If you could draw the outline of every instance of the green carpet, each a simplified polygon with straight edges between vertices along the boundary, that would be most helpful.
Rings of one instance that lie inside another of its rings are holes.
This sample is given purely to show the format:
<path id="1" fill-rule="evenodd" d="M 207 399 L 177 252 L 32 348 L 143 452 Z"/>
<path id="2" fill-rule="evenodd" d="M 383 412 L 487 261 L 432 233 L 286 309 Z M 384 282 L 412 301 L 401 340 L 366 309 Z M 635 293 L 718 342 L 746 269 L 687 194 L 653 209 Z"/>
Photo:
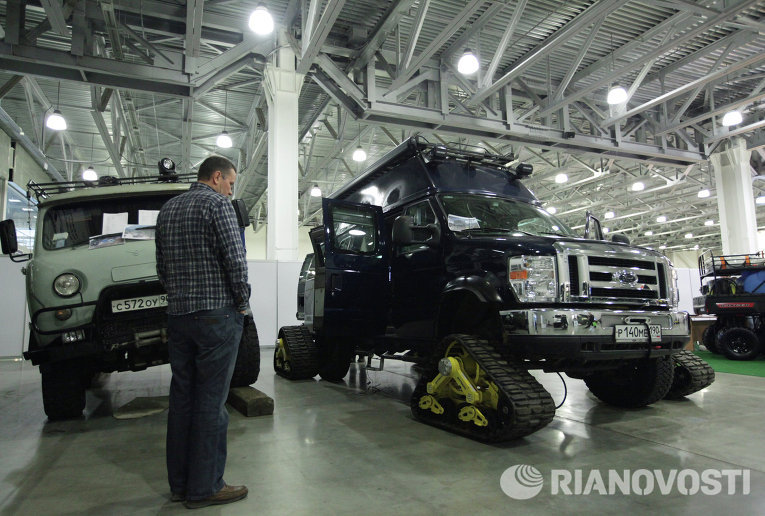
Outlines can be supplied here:
<path id="1" fill-rule="evenodd" d="M 761 377 L 765 377 L 765 359 L 761 356 L 754 360 L 750 361 L 738 361 L 730 360 L 722 355 L 718 355 L 704 350 L 693 351 L 698 356 L 704 360 L 717 372 L 756 376 Z"/>

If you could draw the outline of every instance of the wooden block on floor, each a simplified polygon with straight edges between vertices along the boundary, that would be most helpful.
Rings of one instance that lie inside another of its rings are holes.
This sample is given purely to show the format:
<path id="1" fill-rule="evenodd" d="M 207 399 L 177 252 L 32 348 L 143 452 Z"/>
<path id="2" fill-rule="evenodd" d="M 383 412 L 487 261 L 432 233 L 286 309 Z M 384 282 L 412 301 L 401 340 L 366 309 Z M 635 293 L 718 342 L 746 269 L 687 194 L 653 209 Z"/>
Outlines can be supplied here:
<path id="1" fill-rule="evenodd" d="M 274 410 L 274 402 L 272 398 L 260 391 L 250 386 L 245 387 L 238 387 L 230 389 L 227 402 L 246 417 L 272 415 Z"/>

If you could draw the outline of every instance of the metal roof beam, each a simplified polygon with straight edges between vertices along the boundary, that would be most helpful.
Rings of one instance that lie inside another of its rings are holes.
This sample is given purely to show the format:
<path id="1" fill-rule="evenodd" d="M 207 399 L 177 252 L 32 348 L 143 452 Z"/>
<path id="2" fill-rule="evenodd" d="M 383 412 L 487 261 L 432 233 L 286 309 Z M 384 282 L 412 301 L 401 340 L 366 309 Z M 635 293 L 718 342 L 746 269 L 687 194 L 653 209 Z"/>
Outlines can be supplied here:
<path id="1" fill-rule="evenodd" d="M 52 30 L 59 35 L 65 37 L 69 35 L 65 17 L 61 0 L 41 0 L 41 2 L 51 26 Z"/>
<path id="2" fill-rule="evenodd" d="M 757 54 L 742 61 L 735 62 L 728 66 L 706 75 L 642 104 L 623 113 L 612 117 L 602 122 L 602 126 L 606 127 L 624 119 L 661 104 L 675 97 L 692 90 L 698 86 L 703 85 L 747 67 L 751 66 L 765 60 L 765 53 L 763 54 Z"/>
<path id="3" fill-rule="evenodd" d="M 346 0 L 329 0 L 317 24 L 310 33 L 310 38 L 307 42 L 303 39 L 303 47 L 300 60 L 296 70 L 298 74 L 303 74 L 307 73 L 319 53 L 344 5 Z M 311 7 L 318 3 L 320 0 L 313 0 Z"/>
<path id="4" fill-rule="evenodd" d="M 573 77 L 593 42 L 600 28 L 605 20 L 605 16 L 603 16 L 594 22 L 590 28 L 590 31 L 584 44 L 581 48 L 577 56 L 571 64 L 566 74 L 559 84 L 557 89 L 552 97 L 555 101 L 561 99 L 566 89 L 569 85 Z"/>
<path id="5" fill-rule="evenodd" d="M 124 170 L 121 163 L 121 158 L 118 149 L 116 148 L 109 132 L 102 114 L 98 109 L 100 98 L 95 87 L 91 87 L 91 114 L 102 140 L 102 142 L 108 153 L 112 162 L 112 165 L 115 169 L 119 177 L 126 177 Z"/>
<path id="6" fill-rule="evenodd" d="M 535 64 L 548 55 L 561 45 L 569 40 L 573 36 L 601 17 L 606 16 L 624 5 L 623 0 L 602 0 L 589 7 L 550 36 L 542 43 L 519 59 L 505 71 L 500 78 L 489 85 L 481 88 L 468 100 L 467 105 L 473 106 L 496 92 L 502 87 L 519 77 L 531 66 Z"/>
<path id="7" fill-rule="evenodd" d="M 14 75 L 0 87 L 0 100 L 4 97 L 23 79 L 23 75 Z"/>
<path id="8" fill-rule="evenodd" d="M 592 92 L 609 84 L 619 77 L 638 68 L 663 55 L 668 51 L 684 44 L 730 17 L 734 15 L 741 10 L 754 4 L 758 0 L 745 0 L 727 9 L 720 15 L 701 24 L 660 46 L 654 48 L 649 52 L 636 59 L 631 59 L 627 64 L 616 70 L 612 70 L 599 79 L 581 89 L 566 96 L 561 100 L 546 107 L 539 113 L 543 115 L 548 114 L 575 100 L 579 100 Z M 667 27 L 669 31 L 676 30 L 685 22 L 685 18 L 681 18 L 672 26 Z"/>
<path id="9" fill-rule="evenodd" d="M 507 25 L 485 74 L 481 86 L 488 87 L 492 82 L 497 69 L 508 45 L 514 33 L 521 16 L 527 4 L 527 0 L 519 0 L 515 7 L 509 24 Z"/>
<path id="10" fill-rule="evenodd" d="M 134 63 L 119 62 L 106 58 L 90 56 L 73 56 L 67 52 L 20 45 L 9 45 L 0 41 L 0 69 L 32 76 L 48 77 L 58 80 L 66 80 L 126 89 L 132 89 L 174 96 L 187 97 L 190 91 L 187 77 L 177 70 Z"/>
<path id="11" fill-rule="evenodd" d="M 216 107 L 205 101 L 201 100 L 197 100 L 196 103 L 217 114 L 229 120 L 233 123 L 237 125 L 241 130 L 247 130 L 247 124 Z"/>
<path id="12" fill-rule="evenodd" d="M 374 29 L 367 43 L 360 51 L 357 58 L 353 62 L 353 69 L 362 69 L 374 56 L 377 51 L 382 45 L 390 33 L 395 29 L 399 22 L 408 12 L 415 0 L 394 0 Z"/>
<path id="13" fill-rule="evenodd" d="M 186 23 L 185 52 L 186 58 L 184 68 L 185 72 L 194 72 L 197 68 L 200 49 L 200 43 L 202 35 L 202 20 L 204 0 L 187 0 L 186 5 Z"/>
<path id="14" fill-rule="evenodd" d="M 494 20 L 497 15 L 508 5 L 502 2 L 492 2 L 484 12 L 480 16 L 480 17 L 465 29 L 460 36 L 441 53 L 441 57 L 442 61 L 450 61 L 454 55 L 468 45 L 472 37 L 480 31 L 485 25 Z"/>
<path id="15" fill-rule="evenodd" d="M 421 0 L 419 4 L 413 25 L 402 60 L 398 65 L 398 69 L 406 69 L 410 64 L 422 27 L 424 23 L 431 0 Z"/>
<path id="16" fill-rule="evenodd" d="M 401 86 L 407 81 L 446 43 L 457 30 L 464 25 L 483 4 L 486 0 L 470 0 L 466 6 L 442 30 L 430 43 L 423 52 L 419 54 L 407 68 L 399 71 L 399 75 L 392 83 L 390 88 L 395 89 Z"/>

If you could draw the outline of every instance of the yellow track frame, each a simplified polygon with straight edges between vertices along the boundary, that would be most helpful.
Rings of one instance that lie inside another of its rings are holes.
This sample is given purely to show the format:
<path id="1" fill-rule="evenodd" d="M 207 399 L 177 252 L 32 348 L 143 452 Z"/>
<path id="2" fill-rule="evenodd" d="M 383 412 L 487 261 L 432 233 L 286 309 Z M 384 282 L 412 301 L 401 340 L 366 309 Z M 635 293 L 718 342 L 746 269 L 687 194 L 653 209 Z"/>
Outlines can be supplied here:
<path id="1" fill-rule="evenodd" d="M 427 394 L 422 396 L 418 404 L 421 409 L 428 410 L 438 415 L 444 415 L 445 409 L 438 399 L 450 399 L 459 409 L 456 415 L 457 419 L 464 422 L 471 422 L 480 427 L 488 426 L 489 422 L 484 412 L 488 409 L 496 411 L 499 399 L 499 390 L 495 383 L 489 380 L 488 375 L 456 339 L 447 347 L 444 358 L 439 363 L 439 374 L 427 384 Z"/>

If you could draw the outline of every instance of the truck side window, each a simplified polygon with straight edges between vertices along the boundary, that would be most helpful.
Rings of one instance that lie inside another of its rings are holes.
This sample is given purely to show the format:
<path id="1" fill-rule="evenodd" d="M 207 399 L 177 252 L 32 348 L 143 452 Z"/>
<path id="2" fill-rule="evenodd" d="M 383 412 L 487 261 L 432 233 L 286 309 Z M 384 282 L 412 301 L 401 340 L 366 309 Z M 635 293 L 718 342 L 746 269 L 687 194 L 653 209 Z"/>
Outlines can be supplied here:
<path id="1" fill-rule="evenodd" d="M 426 200 L 410 206 L 404 210 L 403 215 L 411 217 L 414 226 L 413 231 L 414 236 L 421 236 L 424 242 L 429 237 L 430 233 L 423 229 L 430 224 L 434 224 L 438 225 L 438 220 L 429 202 Z M 420 243 L 415 243 L 401 247 L 400 253 L 410 253 L 422 249 L 427 249 L 428 247 Z M 423 228 L 419 232 L 418 228 Z"/>
<path id="2" fill-rule="evenodd" d="M 370 254 L 375 252 L 377 245 L 375 220 L 372 212 L 352 207 L 346 207 L 334 206 L 332 213 L 334 228 L 334 239 L 333 246 L 336 251 L 346 251 L 350 253 Z"/>

